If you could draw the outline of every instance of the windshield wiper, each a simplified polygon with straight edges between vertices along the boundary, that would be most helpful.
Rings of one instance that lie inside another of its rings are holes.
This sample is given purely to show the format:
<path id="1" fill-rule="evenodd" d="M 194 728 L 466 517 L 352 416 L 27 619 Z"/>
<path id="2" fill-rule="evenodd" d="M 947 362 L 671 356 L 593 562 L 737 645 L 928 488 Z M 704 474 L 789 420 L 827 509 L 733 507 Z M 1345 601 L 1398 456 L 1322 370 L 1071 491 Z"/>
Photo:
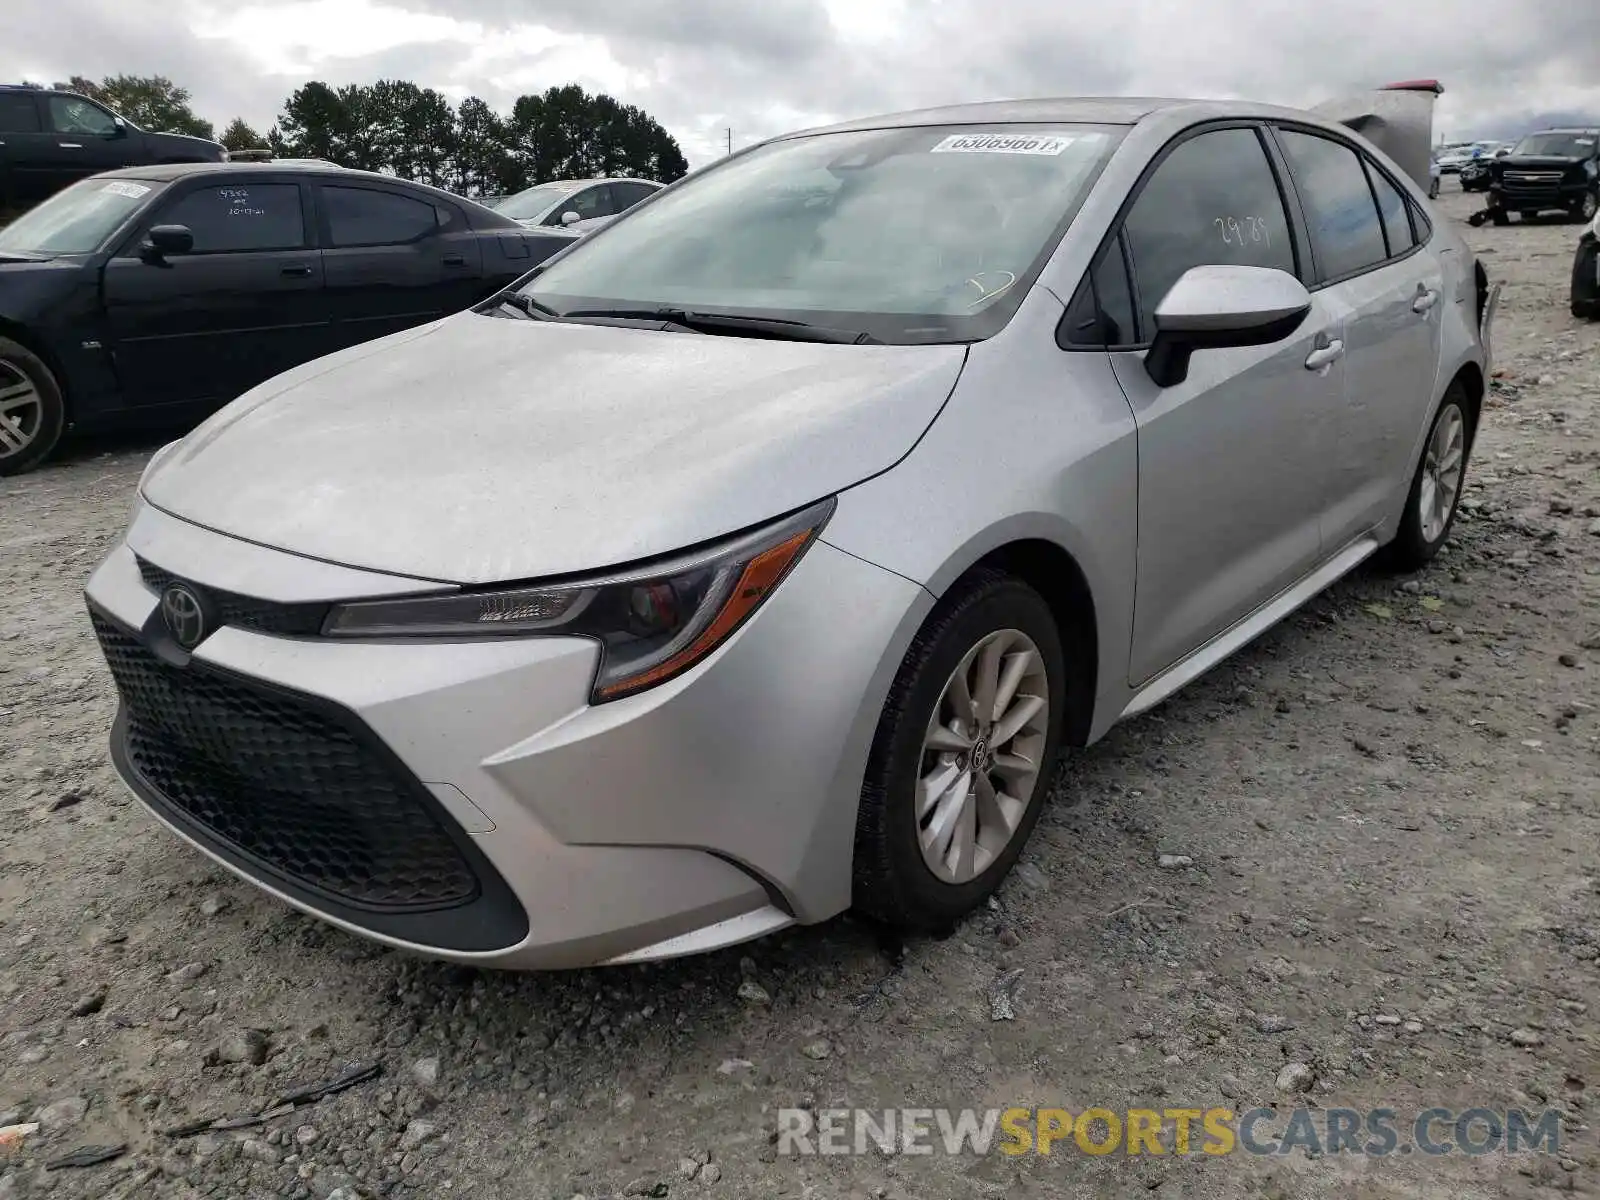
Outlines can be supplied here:
<path id="1" fill-rule="evenodd" d="M 603 318 L 660 321 L 709 334 L 746 332 L 764 335 L 773 339 L 834 344 L 882 344 L 868 332 L 814 325 L 797 320 L 738 314 L 706 313 L 667 307 L 654 308 L 594 308 L 573 310 L 560 314 L 564 319 Z"/>
<path id="2" fill-rule="evenodd" d="M 558 318 L 561 314 L 556 310 L 526 294 L 517 292 L 506 292 L 495 298 L 495 303 L 511 308 L 529 318 L 539 320 Z"/>

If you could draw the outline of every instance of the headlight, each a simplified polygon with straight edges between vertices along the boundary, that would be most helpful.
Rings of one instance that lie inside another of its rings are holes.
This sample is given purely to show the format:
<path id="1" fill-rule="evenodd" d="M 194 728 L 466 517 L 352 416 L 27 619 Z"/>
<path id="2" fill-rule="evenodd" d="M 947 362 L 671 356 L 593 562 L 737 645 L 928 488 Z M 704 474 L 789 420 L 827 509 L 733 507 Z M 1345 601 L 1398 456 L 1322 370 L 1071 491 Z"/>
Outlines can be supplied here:
<path id="1" fill-rule="evenodd" d="M 831 498 L 772 525 L 700 551 L 611 575 L 513 588 L 461 592 L 431 597 L 355 602 L 334 607 L 323 626 L 325 636 L 348 638 L 556 636 L 586 636 L 600 641 L 603 655 L 591 697 L 595 703 L 616 699 L 664 682 L 706 658 L 758 609 L 820 533 L 836 504 Z"/>

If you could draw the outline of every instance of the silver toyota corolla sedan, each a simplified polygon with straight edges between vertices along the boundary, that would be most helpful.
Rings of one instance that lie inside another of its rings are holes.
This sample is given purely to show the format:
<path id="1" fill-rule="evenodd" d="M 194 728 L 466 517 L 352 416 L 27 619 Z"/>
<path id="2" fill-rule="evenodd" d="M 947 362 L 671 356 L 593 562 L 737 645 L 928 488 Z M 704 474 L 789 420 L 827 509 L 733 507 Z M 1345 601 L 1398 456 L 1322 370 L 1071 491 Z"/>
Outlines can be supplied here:
<path id="1" fill-rule="evenodd" d="M 309 363 L 254 389 L 150 461 L 128 532 L 87 584 L 89 612 L 122 697 L 111 745 L 121 777 L 161 822 L 226 867 L 295 907 L 392 946 L 488 967 L 535 968 L 630 962 L 707 950 L 854 908 L 910 930 L 943 927 L 983 902 L 1015 863 L 1046 799 L 1057 758 L 1169 696 L 1378 551 L 1405 569 L 1426 563 L 1448 537 L 1484 395 L 1495 296 L 1469 248 L 1428 206 L 1426 141 L 1414 173 L 1345 126 L 1297 111 L 1228 102 L 1062 100 L 989 104 L 870 120 L 770 140 L 680 182 L 549 261 L 491 304 Z"/>

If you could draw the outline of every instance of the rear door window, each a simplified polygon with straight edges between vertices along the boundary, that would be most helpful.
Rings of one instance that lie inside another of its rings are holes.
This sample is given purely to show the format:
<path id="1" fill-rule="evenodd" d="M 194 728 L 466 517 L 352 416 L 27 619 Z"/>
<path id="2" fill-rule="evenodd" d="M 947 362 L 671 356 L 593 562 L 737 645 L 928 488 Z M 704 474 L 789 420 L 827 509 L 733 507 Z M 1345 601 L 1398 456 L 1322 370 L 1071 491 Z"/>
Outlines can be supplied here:
<path id="1" fill-rule="evenodd" d="M 1286 128 L 1279 134 L 1306 213 L 1313 249 L 1323 280 L 1345 278 L 1382 263 L 1388 257 L 1384 231 L 1371 186 L 1356 150 L 1328 137 Z"/>
<path id="2" fill-rule="evenodd" d="M 42 131 L 38 108 L 33 95 L 25 93 L 10 93 L 0 92 L 0 133 L 34 133 Z"/>
<path id="3" fill-rule="evenodd" d="M 1413 232 L 1407 202 L 1393 182 L 1371 160 L 1366 160 L 1366 165 L 1376 197 L 1390 257 L 1396 257 L 1406 253 L 1414 244 Z"/>
<path id="4" fill-rule="evenodd" d="M 650 184 L 634 182 L 625 182 L 610 185 L 615 208 L 619 213 L 624 211 L 650 196 L 658 189 Z"/>
<path id="5" fill-rule="evenodd" d="M 201 187 L 182 196 L 156 217 L 154 224 L 185 225 L 194 237 L 193 253 L 214 253 L 304 248 L 307 244 L 299 184 L 234 184 Z"/>
<path id="6" fill-rule="evenodd" d="M 409 243 L 436 232 L 439 226 L 438 212 L 432 204 L 380 190 L 322 185 L 321 194 L 333 247 L 358 247 Z"/>

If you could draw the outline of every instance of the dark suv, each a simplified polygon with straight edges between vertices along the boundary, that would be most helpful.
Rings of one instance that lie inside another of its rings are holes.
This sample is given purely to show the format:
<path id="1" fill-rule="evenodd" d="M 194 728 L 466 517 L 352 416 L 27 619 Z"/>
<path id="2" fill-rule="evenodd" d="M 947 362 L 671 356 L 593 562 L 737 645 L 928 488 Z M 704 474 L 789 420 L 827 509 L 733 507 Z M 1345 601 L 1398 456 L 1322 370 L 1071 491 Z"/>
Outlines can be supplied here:
<path id="1" fill-rule="evenodd" d="M 222 144 L 184 135 L 143 131 L 124 118 L 92 100 L 75 93 L 25 85 L 0 85 L 0 212 L 30 207 L 80 179 L 111 169 L 165 163 L 227 161 L 227 153 Z"/>
<path id="2" fill-rule="evenodd" d="M 1544 130 L 1526 135 L 1507 155 L 1488 162 L 1490 176 L 1488 206 L 1495 224 L 1506 225 L 1514 211 L 1526 219 L 1547 211 L 1565 211 L 1576 221 L 1591 222 L 1600 208 L 1600 128 Z"/>

